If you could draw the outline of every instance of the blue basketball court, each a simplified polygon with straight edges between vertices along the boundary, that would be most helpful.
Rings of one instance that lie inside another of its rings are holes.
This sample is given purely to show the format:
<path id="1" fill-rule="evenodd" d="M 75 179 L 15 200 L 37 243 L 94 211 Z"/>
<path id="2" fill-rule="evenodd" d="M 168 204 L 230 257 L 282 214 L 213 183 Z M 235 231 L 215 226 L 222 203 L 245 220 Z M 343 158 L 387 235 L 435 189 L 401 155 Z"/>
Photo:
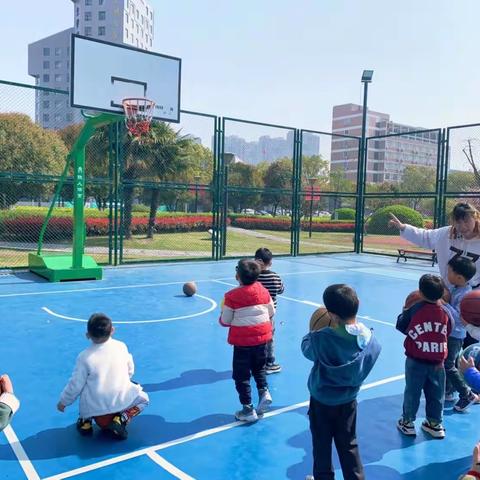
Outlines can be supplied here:
<path id="1" fill-rule="evenodd" d="M 235 421 L 233 414 L 240 407 L 231 374 L 232 348 L 226 342 L 227 330 L 218 324 L 219 304 L 225 291 L 235 286 L 234 261 L 181 263 L 125 268 L 105 269 L 103 281 L 51 284 L 27 273 L 0 275 L 1 371 L 10 374 L 22 406 L 10 425 L 0 436 L 0 475 L 1 479 L 58 480 L 72 477 L 84 480 L 113 479 L 303 480 L 312 470 L 311 441 L 307 414 L 308 394 L 306 382 L 312 364 L 302 357 L 299 343 L 307 332 L 310 315 L 321 302 L 322 292 L 328 284 L 346 282 L 356 289 L 361 300 L 360 317 L 377 335 L 384 350 L 360 393 L 358 429 L 361 454 L 369 480 L 453 479 L 468 468 L 480 421 L 480 406 L 472 406 L 466 414 L 453 413 L 452 405 L 445 410 L 446 439 L 434 441 L 419 429 L 425 406 L 420 407 L 416 439 L 402 437 L 395 424 L 401 412 L 404 382 L 403 336 L 395 330 L 394 323 L 407 294 L 415 289 L 420 275 L 437 270 L 424 261 L 396 264 L 394 259 L 370 255 L 341 254 L 335 255 L 274 259 L 274 267 L 286 284 L 285 294 L 279 297 L 276 337 L 277 360 L 283 367 L 282 373 L 268 376 L 273 402 L 272 409 L 261 421 L 247 426 Z M 79 405 L 74 404 L 62 414 L 55 409 L 59 395 L 70 376 L 77 354 L 89 345 L 85 337 L 86 319 L 97 310 L 111 315 L 116 327 L 115 337 L 127 343 L 136 363 L 135 380 L 141 383 L 150 396 L 150 406 L 129 425 L 129 439 L 116 442 L 97 431 L 92 438 L 80 437 L 75 428 Z M 190 299 L 182 295 L 182 283 L 191 280 L 197 282 L 198 294 Z"/>

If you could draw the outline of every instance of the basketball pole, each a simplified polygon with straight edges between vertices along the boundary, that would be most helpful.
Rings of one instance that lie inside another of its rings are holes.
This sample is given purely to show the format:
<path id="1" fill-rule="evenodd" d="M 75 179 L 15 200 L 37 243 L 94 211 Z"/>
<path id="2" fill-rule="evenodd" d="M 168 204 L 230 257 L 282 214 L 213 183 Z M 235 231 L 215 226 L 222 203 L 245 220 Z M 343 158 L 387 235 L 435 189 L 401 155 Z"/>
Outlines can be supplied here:
<path id="1" fill-rule="evenodd" d="M 30 271 L 53 282 L 72 280 L 102 279 L 102 269 L 92 257 L 84 254 L 85 244 L 85 219 L 84 210 L 85 188 L 85 150 L 87 144 L 97 128 L 121 121 L 121 115 L 103 113 L 97 116 L 84 115 L 87 119 L 72 149 L 67 158 L 67 162 L 41 229 L 36 254 L 30 253 L 28 258 Z M 73 238 L 71 255 L 42 255 L 42 249 L 45 232 L 55 204 L 68 174 L 68 169 L 73 159 L 74 166 L 73 218 Z"/>

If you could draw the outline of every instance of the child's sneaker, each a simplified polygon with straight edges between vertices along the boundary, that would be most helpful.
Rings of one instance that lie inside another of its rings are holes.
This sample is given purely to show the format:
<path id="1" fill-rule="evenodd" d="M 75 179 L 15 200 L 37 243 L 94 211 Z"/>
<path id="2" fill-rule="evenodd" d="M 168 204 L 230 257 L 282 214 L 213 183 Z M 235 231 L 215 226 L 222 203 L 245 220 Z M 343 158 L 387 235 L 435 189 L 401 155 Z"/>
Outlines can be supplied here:
<path id="1" fill-rule="evenodd" d="M 266 389 L 262 391 L 259 391 L 259 402 L 256 411 L 258 416 L 259 415 L 263 415 L 269 408 L 272 402 L 272 398 L 270 393 L 268 389 Z"/>
<path id="2" fill-rule="evenodd" d="M 250 423 L 254 422 L 258 420 L 258 417 L 256 412 L 252 405 L 243 405 L 243 406 L 242 410 L 238 411 L 235 413 L 235 417 L 237 420 L 245 422 Z"/>
<path id="3" fill-rule="evenodd" d="M 440 423 L 436 423 L 425 420 L 422 424 L 421 426 L 422 430 L 423 430 L 430 435 L 435 438 L 441 439 L 445 438 L 445 430 L 442 424 Z"/>
<path id="4" fill-rule="evenodd" d="M 88 419 L 78 418 L 76 425 L 77 431 L 83 436 L 91 436 L 93 433 L 93 424 L 91 419 Z"/>
<path id="5" fill-rule="evenodd" d="M 471 391 L 467 397 L 460 398 L 454 406 L 454 409 L 459 412 L 463 412 L 468 409 L 469 406 L 477 402 L 478 398 L 478 396 Z"/>
<path id="6" fill-rule="evenodd" d="M 405 421 L 402 416 L 397 422 L 397 427 L 402 434 L 409 436 L 416 436 L 416 431 L 414 422 L 410 421 Z"/>
<path id="7" fill-rule="evenodd" d="M 271 374 L 278 373 L 281 371 L 281 366 L 278 364 L 272 362 L 266 364 L 266 373 L 267 375 Z"/>
<path id="8" fill-rule="evenodd" d="M 123 440 L 127 438 L 128 437 L 128 433 L 126 429 L 126 424 L 125 420 L 123 420 L 121 414 L 120 416 L 119 414 L 114 416 L 112 420 L 108 426 L 108 430 L 113 433 L 116 438 Z"/>
<path id="9" fill-rule="evenodd" d="M 449 393 L 446 393 L 445 396 L 445 402 L 451 402 L 455 401 L 456 397 L 455 393 L 453 392 Z"/>
<path id="10" fill-rule="evenodd" d="M 313 475 L 307 475 L 305 478 L 305 480 L 315 480 Z"/>

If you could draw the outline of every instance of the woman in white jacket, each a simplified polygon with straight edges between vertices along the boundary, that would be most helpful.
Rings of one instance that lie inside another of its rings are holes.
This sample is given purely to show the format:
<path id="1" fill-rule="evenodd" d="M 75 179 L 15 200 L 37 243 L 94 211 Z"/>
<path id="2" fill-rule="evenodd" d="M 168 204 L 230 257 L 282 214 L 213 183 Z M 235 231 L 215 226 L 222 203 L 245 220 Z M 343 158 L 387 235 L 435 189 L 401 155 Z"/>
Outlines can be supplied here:
<path id="1" fill-rule="evenodd" d="M 480 288 L 480 213 L 472 204 L 462 202 L 456 204 L 451 213 L 451 225 L 435 229 L 425 229 L 402 223 L 395 215 L 391 214 L 390 226 L 399 229 L 401 237 L 421 247 L 436 250 L 440 274 L 446 285 L 452 287 L 448 281 L 447 268 L 448 261 L 453 257 L 461 255 L 469 258 L 476 264 L 477 272 L 470 281 L 472 288 Z M 468 324 L 467 332 L 475 338 L 480 339 L 480 328 Z"/>

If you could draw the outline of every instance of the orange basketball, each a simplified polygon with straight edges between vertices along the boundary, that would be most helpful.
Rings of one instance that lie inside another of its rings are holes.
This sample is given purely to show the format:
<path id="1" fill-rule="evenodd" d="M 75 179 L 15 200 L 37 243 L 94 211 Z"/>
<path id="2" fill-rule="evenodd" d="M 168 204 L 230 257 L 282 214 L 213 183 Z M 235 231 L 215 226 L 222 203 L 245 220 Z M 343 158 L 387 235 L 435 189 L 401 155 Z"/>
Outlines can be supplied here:
<path id="1" fill-rule="evenodd" d="M 111 422 L 113 420 L 114 414 L 107 414 L 105 415 L 104 415 L 93 417 L 96 423 L 100 428 L 104 429 L 108 427 L 108 426 Z"/>
<path id="2" fill-rule="evenodd" d="M 477 289 L 470 292 L 464 296 L 460 304 L 460 309 L 461 315 L 466 322 L 476 326 L 480 326 L 480 289 Z"/>
<path id="3" fill-rule="evenodd" d="M 193 282 L 186 282 L 183 286 L 183 292 L 186 296 L 190 297 L 194 295 L 197 291 L 197 288 L 195 283 Z"/>
<path id="4" fill-rule="evenodd" d="M 404 308 L 407 309 L 419 302 L 424 300 L 419 290 L 416 290 L 412 292 L 406 297 L 405 302 Z"/>
<path id="5" fill-rule="evenodd" d="M 316 331 L 326 327 L 332 327 L 337 325 L 330 316 L 326 308 L 324 307 L 320 307 L 312 314 L 309 325 L 310 331 Z"/>

